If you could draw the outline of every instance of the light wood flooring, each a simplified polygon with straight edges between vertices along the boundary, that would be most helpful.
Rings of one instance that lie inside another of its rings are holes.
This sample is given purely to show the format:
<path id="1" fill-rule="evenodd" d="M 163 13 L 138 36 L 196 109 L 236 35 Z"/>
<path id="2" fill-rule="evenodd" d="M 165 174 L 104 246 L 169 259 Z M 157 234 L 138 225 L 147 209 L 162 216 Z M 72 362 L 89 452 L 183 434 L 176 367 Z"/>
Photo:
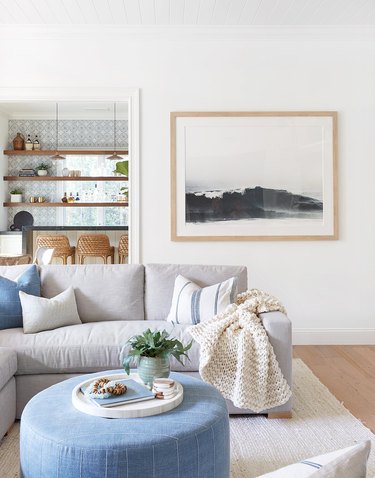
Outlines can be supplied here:
<path id="1" fill-rule="evenodd" d="M 294 357 L 302 359 L 304 362 L 339 401 L 343 402 L 344 405 L 350 412 L 375 433 L 375 346 L 294 346 Z"/>

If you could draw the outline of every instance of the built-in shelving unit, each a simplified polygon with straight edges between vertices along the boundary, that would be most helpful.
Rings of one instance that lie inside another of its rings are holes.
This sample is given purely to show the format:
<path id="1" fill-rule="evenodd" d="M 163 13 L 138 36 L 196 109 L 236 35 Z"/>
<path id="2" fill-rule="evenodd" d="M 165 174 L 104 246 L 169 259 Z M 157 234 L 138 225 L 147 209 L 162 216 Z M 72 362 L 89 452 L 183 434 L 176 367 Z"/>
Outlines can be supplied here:
<path id="1" fill-rule="evenodd" d="M 128 177 L 124 176 L 95 176 L 97 177 L 91 176 L 77 176 L 73 177 L 67 176 L 4 176 L 3 179 L 7 181 L 93 181 L 91 182 L 100 181 L 128 181 Z"/>
<path id="2" fill-rule="evenodd" d="M 52 156 L 58 152 L 55 150 L 4 150 L 3 153 L 8 156 Z M 65 155 L 109 155 L 113 154 L 114 150 L 81 150 L 78 149 L 74 150 L 59 150 L 58 153 Z M 119 150 L 115 151 L 120 155 L 128 155 L 128 150 Z"/>
<path id="3" fill-rule="evenodd" d="M 40 202 L 42 203 L 37 202 L 33 203 L 27 202 L 4 202 L 3 205 L 5 207 L 31 207 L 29 206 L 36 207 L 123 207 L 128 206 L 128 202 L 123 201 L 119 202 L 89 202 L 91 203 L 85 202 L 77 201 L 72 203 L 54 202 Z"/>

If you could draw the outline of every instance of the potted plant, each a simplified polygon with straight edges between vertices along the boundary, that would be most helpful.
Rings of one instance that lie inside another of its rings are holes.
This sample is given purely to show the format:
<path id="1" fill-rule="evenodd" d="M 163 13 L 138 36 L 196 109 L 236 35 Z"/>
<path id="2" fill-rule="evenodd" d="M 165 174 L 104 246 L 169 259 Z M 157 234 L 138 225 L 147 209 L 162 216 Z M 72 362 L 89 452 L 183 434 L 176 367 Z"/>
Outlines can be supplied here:
<path id="1" fill-rule="evenodd" d="M 23 190 L 19 188 L 14 188 L 14 189 L 10 191 L 10 201 L 13 202 L 22 202 L 23 198 Z"/>
<path id="2" fill-rule="evenodd" d="M 120 189 L 120 193 L 118 195 L 117 199 L 119 202 L 124 201 L 124 202 L 128 201 L 128 188 L 125 187 L 121 187 Z"/>
<path id="3" fill-rule="evenodd" d="M 49 165 L 43 162 L 42 162 L 37 166 L 36 166 L 35 170 L 36 170 L 38 175 L 41 176 L 46 176 L 50 167 Z"/>
<path id="4" fill-rule="evenodd" d="M 128 176 L 128 160 L 123 160 L 125 161 L 120 161 L 116 163 L 116 169 L 112 172 L 116 174 L 114 175 L 119 175 Z"/>
<path id="5" fill-rule="evenodd" d="M 165 378 L 169 376 L 170 370 L 170 356 L 174 357 L 183 365 L 181 359 L 182 355 L 188 358 L 187 352 L 191 347 L 193 341 L 190 341 L 185 347 L 180 341 L 175 338 L 171 338 L 169 333 L 165 330 L 161 331 L 152 331 L 149 327 L 143 334 L 134 336 L 129 339 L 126 344 L 130 349 L 125 357 L 123 364 L 126 373 L 130 374 L 130 364 L 134 361 L 137 365 L 137 369 L 139 376 L 145 384 L 151 387 L 153 383 L 154 378 Z"/>

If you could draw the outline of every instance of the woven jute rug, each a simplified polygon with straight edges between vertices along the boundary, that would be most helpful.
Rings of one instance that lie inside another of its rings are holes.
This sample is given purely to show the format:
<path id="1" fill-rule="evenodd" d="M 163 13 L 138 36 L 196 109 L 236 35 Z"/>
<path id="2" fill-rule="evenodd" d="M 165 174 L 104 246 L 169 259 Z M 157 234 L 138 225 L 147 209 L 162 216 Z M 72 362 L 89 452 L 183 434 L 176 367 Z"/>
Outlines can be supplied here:
<path id="1" fill-rule="evenodd" d="M 372 440 L 372 449 L 369 460 L 367 477 L 373 477 L 375 473 L 375 435 L 350 413 L 327 389 L 301 360 L 294 360 L 293 365 L 294 382 L 293 387 L 293 419 L 271 420 L 261 416 L 238 416 L 230 418 L 231 434 L 231 478 L 252 478 L 299 460 L 345 447 L 368 439 Z M 0 478 L 19 478 L 18 470 L 19 466 L 19 424 L 16 423 L 9 434 L 0 443 Z"/>

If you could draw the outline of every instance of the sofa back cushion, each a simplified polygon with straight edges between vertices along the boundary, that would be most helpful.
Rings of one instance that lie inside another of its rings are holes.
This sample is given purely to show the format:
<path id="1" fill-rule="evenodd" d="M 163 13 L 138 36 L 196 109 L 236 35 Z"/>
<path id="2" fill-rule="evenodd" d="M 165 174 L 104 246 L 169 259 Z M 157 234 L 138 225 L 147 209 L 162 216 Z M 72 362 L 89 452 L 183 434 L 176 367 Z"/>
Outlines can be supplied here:
<path id="1" fill-rule="evenodd" d="M 42 297 L 51 298 L 61 293 L 71 285 L 74 289 L 79 316 L 83 323 L 88 322 L 123 320 L 144 320 L 144 304 L 143 300 L 144 290 L 144 265 L 108 265 L 94 264 L 92 265 L 48 265 L 40 267 L 42 291 Z"/>
<path id="2" fill-rule="evenodd" d="M 179 274 L 191 280 L 201 287 L 210 286 L 234 277 L 238 277 L 238 293 L 244 292 L 247 288 L 247 268 L 243 266 L 207 265 L 165 264 L 147 264 L 145 267 L 145 316 L 146 320 L 162 320 L 166 319 L 170 310 L 171 306 L 175 280 Z"/>

